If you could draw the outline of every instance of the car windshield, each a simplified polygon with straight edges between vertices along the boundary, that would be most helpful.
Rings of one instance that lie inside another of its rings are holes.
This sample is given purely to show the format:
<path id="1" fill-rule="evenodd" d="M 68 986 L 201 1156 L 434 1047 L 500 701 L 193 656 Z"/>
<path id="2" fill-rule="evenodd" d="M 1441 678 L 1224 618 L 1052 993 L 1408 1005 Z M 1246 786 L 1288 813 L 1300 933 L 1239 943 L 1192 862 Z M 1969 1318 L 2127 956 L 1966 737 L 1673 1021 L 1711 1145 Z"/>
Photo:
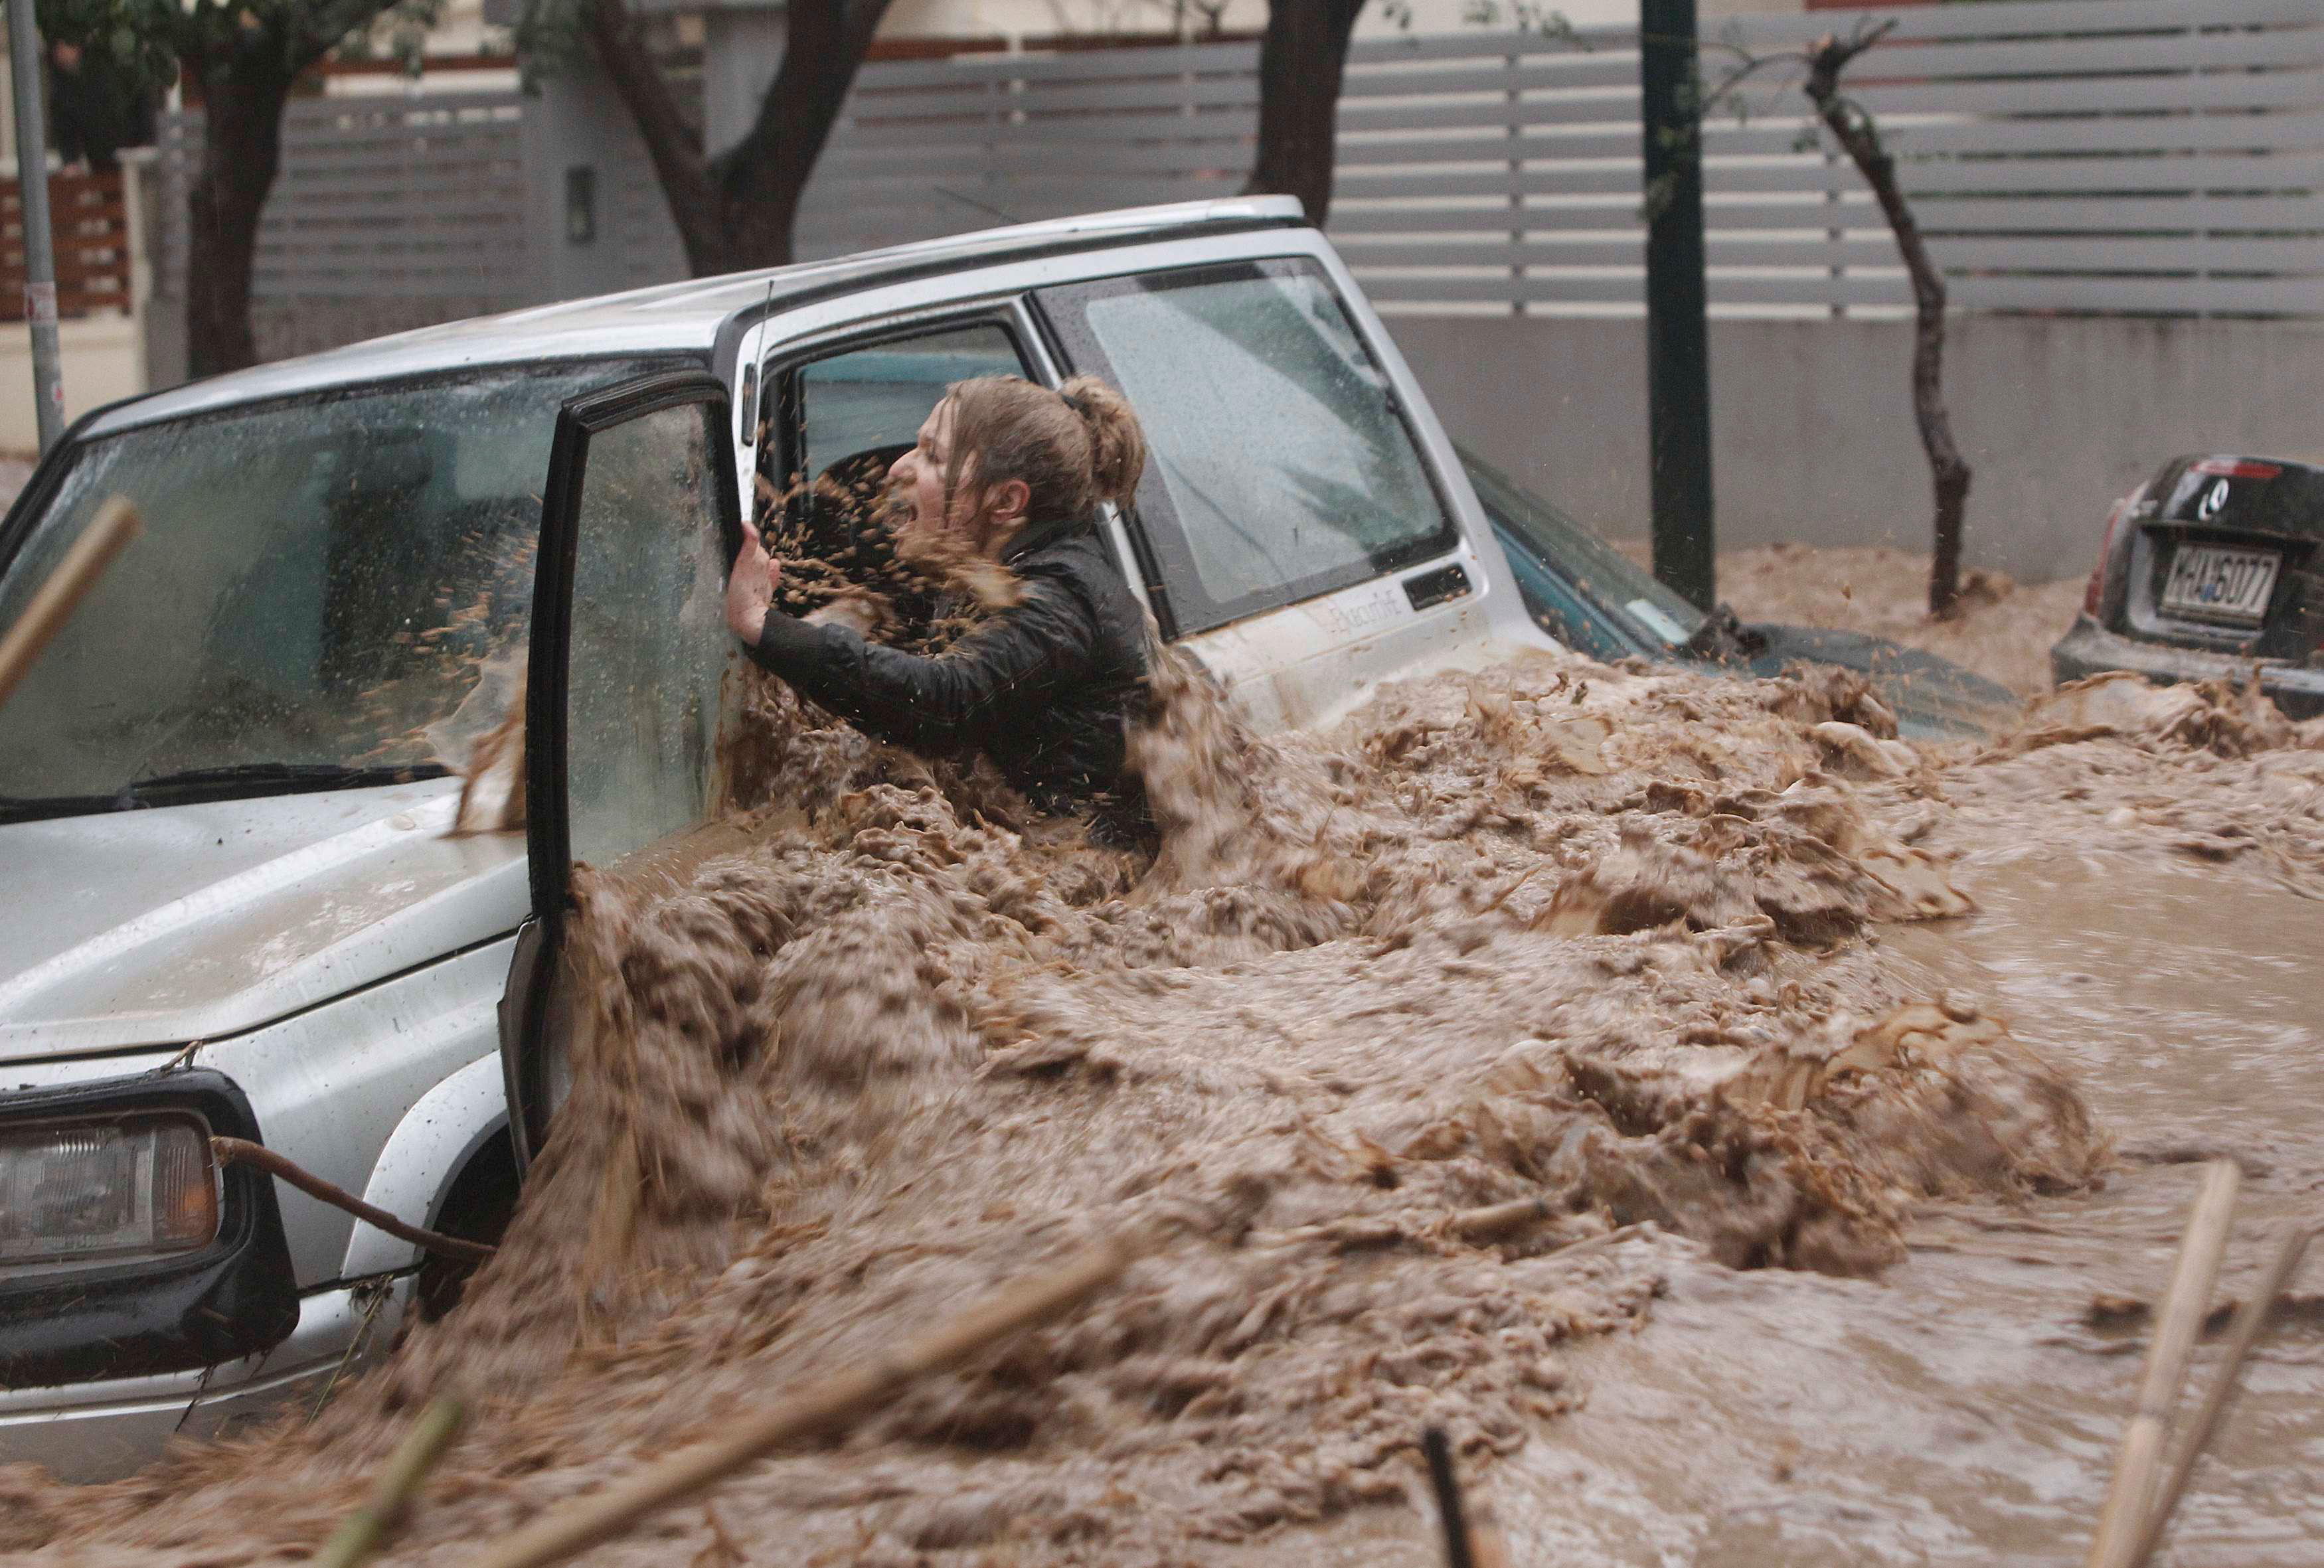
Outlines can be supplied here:
<path id="1" fill-rule="evenodd" d="M 1466 448 L 1455 447 L 1471 483 L 1491 520 L 1517 540 L 1543 566 L 1604 612 L 1635 629 L 1648 644 L 1675 648 L 1690 641 L 1706 618 L 1703 613 L 1551 503 L 1526 490 Z"/>
<path id="2" fill-rule="evenodd" d="M 103 503 L 118 494 L 136 503 L 145 525 L 80 605 L 0 714 L 0 810 L 16 817 L 398 779 L 443 771 L 446 724 L 478 727 L 477 709 L 520 688 L 542 486 L 559 402 L 624 374 L 623 364 L 597 361 L 318 396 L 138 428 L 82 444 L 0 582 L 0 627 L 11 623 Z"/>

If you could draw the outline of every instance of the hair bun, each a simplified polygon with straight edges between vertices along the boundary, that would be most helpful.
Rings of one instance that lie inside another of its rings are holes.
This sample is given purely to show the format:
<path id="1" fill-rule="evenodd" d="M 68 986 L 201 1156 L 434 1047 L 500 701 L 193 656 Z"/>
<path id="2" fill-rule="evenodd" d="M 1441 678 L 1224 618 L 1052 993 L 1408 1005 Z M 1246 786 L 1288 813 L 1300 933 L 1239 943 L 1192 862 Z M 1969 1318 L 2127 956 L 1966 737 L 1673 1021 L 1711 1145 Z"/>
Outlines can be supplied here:
<path id="1" fill-rule="evenodd" d="M 1126 399 L 1098 377 L 1084 375 L 1070 379 L 1059 390 L 1060 398 L 1085 426 L 1090 442 L 1092 478 L 1097 499 L 1125 506 L 1135 492 L 1146 463 L 1146 445 L 1139 425 Z"/>

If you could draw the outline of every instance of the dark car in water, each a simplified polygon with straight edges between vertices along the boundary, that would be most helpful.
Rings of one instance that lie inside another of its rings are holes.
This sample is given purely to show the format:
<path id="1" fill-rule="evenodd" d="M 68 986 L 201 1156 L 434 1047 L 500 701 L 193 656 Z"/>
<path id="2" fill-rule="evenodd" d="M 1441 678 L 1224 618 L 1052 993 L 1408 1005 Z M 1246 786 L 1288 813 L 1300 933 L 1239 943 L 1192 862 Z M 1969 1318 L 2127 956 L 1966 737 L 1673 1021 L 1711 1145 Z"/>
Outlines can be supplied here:
<path id="1" fill-rule="evenodd" d="M 1770 677 L 1797 664 L 1834 665 L 1867 675 L 1906 739 L 1960 739 L 1992 734 L 2018 712 L 2021 700 L 2008 689 L 1942 658 L 1878 637 L 1837 630 L 1740 622 L 1725 605 L 1709 614 L 1665 586 L 1588 529 L 1462 447 L 1463 466 L 1508 557 L 1522 597 L 1537 623 L 1569 648 L 1605 661 L 1634 657 L 1720 673 Z"/>
<path id="2" fill-rule="evenodd" d="M 2052 669 L 2061 682 L 2110 670 L 2130 670 L 2164 682 L 2219 678 L 2238 681 L 2254 678 L 2286 715 L 2301 719 L 2324 713 L 2324 467 L 2303 462 L 2227 454 L 2174 457 L 2149 482 L 2115 504 L 2078 620 L 2052 650 Z"/>

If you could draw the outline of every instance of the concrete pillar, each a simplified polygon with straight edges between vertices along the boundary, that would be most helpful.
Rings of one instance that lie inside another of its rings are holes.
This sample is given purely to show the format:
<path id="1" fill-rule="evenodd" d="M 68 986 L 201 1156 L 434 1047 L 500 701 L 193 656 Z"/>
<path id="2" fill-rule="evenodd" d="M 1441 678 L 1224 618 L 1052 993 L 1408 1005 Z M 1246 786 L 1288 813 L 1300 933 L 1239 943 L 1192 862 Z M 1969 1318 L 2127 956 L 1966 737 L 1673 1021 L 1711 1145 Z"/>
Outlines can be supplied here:
<path id="1" fill-rule="evenodd" d="M 528 230 L 539 253 L 531 292 L 541 302 L 605 293 L 685 276 L 683 255 L 665 198 L 633 123 L 601 71 L 592 63 L 579 61 L 543 81 L 540 99 L 527 108 L 524 121 L 528 189 Z"/>

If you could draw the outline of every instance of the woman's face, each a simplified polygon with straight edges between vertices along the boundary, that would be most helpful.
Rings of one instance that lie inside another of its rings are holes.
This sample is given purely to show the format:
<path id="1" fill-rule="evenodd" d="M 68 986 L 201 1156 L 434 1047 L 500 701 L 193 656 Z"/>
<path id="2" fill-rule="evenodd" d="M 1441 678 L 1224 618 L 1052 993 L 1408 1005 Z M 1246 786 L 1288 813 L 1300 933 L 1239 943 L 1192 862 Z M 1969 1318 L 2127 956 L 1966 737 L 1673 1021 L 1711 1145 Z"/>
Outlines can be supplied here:
<path id="1" fill-rule="evenodd" d="M 952 458 L 953 402 L 948 397 L 938 402 L 918 430 L 916 447 L 896 459 L 890 469 L 890 490 L 907 503 L 911 513 L 909 524 L 930 532 L 964 531 L 965 508 L 962 503 L 972 488 L 966 474 L 947 506 L 945 475 Z"/>

